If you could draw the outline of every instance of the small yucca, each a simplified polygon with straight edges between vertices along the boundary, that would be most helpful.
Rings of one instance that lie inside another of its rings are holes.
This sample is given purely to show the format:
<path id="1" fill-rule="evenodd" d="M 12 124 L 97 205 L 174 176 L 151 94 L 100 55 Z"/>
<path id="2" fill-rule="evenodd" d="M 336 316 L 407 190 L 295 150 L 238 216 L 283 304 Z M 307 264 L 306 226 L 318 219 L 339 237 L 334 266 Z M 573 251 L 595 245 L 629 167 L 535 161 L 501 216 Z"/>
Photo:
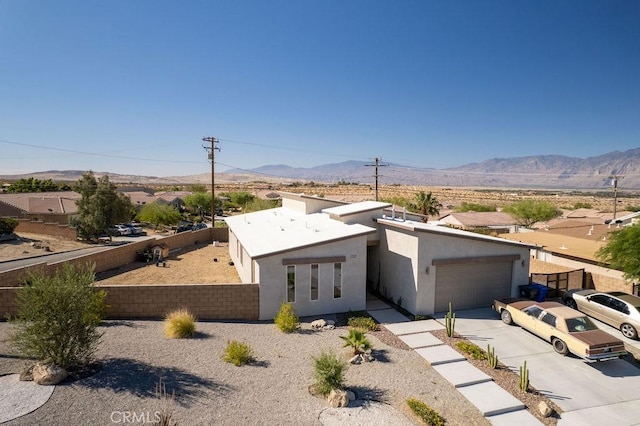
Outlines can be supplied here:
<path id="1" fill-rule="evenodd" d="M 187 309 L 179 309 L 168 314 L 165 319 L 164 326 L 165 335 L 170 338 L 187 338 L 191 337 L 195 334 L 196 328 L 195 324 L 196 320 L 195 316 L 190 313 Z"/>

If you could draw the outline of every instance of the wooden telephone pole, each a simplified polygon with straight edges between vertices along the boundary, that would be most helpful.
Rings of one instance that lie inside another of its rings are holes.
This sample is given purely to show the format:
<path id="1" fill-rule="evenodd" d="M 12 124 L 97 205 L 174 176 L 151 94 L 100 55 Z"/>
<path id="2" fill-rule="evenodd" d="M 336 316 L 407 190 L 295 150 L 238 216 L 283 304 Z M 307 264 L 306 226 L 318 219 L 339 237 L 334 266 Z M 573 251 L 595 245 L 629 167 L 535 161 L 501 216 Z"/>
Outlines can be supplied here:
<path id="1" fill-rule="evenodd" d="M 370 166 L 375 167 L 375 201 L 378 201 L 378 178 L 379 180 L 378 168 L 381 167 L 387 166 L 388 165 L 380 164 L 380 159 L 376 157 L 374 160 L 375 164 L 367 164 L 364 166 Z"/>
<path id="2" fill-rule="evenodd" d="M 611 175 L 610 178 L 612 179 L 614 194 L 614 203 L 613 218 L 613 222 L 615 222 L 617 214 L 617 196 L 618 184 L 618 180 L 623 178 L 623 176 L 619 175 Z"/>
<path id="3" fill-rule="evenodd" d="M 205 142 L 209 142 L 210 146 L 203 145 L 203 148 L 207 151 L 208 155 L 208 159 L 211 164 L 211 182 L 212 192 L 211 209 L 211 213 L 212 227 L 214 223 L 215 209 L 215 152 L 216 150 L 220 151 L 220 148 L 215 145 L 220 141 L 214 137 L 204 137 L 201 139 Z"/>

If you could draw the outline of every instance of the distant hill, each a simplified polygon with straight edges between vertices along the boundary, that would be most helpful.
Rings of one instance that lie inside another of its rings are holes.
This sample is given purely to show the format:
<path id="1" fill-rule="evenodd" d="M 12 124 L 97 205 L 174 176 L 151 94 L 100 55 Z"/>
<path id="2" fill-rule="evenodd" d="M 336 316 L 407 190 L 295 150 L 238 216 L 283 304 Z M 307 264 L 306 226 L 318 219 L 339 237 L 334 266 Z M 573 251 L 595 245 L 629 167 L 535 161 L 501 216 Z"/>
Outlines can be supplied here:
<path id="1" fill-rule="evenodd" d="M 610 187 L 612 174 L 620 176 L 619 185 L 621 189 L 640 190 L 640 148 L 622 152 L 618 151 L 584 159 L 554 155 L 547 155 L 509 158 L 496 158 L 447 169 L 420 168 L 384 163 L 379 168 L 379 181 L 380 185 L 389 184 L 436 186 L 564 189 L 585 189 L 596 190 Z M 221 173 L 216 173 L 216 183 L 239 183 L 253 181 L 265 181 L 277 183 L 290 183 L 296 181 L 314 181 L 318 183 L 336 183 L 341 181 L 355 183 L 373 183 L 375 172 L 371 162 L 357 161 L 348 161 L 305 168 L 298 168 L 285 165 L 267 165 L 248 170 L 234 169 Z M 197 175 L 160 177 L 152 176 L 124 175 L 105 172 L 94 172 L 98 177 L 107 173 L 114 183 L 151 184 L 169 184 L 210 183 L 210 174 L 206 173 Z M 0 176 L 4 180 L 13 180 L 28 177 L 58 181 L 77 181 L 84 171 L 72 170 L 61 171 L 52 170 L 21 175 L 10 175 Z"/>

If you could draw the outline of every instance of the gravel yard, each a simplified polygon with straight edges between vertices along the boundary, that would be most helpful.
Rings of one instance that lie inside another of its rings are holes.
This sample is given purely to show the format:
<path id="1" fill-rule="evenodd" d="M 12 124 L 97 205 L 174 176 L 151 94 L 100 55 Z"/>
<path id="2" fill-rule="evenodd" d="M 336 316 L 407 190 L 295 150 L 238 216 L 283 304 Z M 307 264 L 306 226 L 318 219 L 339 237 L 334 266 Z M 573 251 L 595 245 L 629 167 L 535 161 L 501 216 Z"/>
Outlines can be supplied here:
<path id="1" fill-rule="evenodd" d="M 172 411 L 174 420 L 182 425 L 293 424 L 307 425 L 322 424 L 319 419 L 321 412 L 330 408 L 327 402 L 310 394 L 307 389 L 312 383 L 312 358 L 324 350 L 332 350 L 348 358 L 348 350 L 343 348 L 339 336 L 346 334 L 346 326 L 324 331 L 312 331 L 307 321 L 298 333 L 284 335 L 270 322 L 241 323 L 231 322 L 198 322 L 198 335 L 195 339 L 171 340 L 164 337 L 161 321 L 107 321 L 101 329 L 105 333 L 97 355 L 103 368 L 92 376 L 58 385 L 49 401 L 35 412 L 11 421 L 7 425 L 42 425 L 75 424 L 108 425 L 122 422 L 123 416 L 132 414 L 153 416 L 156 411 L 166 407 Z M 413 396 L 423 400 L 446 418 L 449 425 L 486 425 L 490 423 L 477 410 L 415 352 L 384 343 L 373 334 L 375 362 L 350 366 L 346 374 L 346 386 L 355 392 L 358 398 L 382 401 L 391 406 L 395 420 L 419 424 L 406 407 L 406 399 Z M 230 338 L 246 342 L 253 348 L 256 361 L 253 365 L 236 367 L 221 360 L 224 347 Z M 11 325 L 3 321 L 0 325 L 0 375 L 19 372 L 24 362 L 8 355 L 7 338 Z M 163 403 L 155 394 L 155 386 L 162 379 L 169 394 L 175 393 L 175 401 Z"/>

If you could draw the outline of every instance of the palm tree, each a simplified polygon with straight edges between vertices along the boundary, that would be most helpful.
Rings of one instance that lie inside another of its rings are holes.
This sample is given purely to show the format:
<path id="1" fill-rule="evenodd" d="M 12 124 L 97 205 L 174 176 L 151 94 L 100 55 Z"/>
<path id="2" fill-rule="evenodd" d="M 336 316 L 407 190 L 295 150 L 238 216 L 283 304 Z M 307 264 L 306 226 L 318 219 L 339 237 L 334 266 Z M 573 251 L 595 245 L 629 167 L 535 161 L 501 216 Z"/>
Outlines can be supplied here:
<path id="1" fill-rule="evenodd" d="M 420 191 L 414 195 L 414 203 L 412 203 L 412 207 L 417 210 L 420 214 L 424 215 L 423 222 L 427 221 L 427 216 L 435 216 L 439 214 L 439 209 L 443 205 L 433 196 L 432 192 L 425 193 L 424 191 Z"/>
<path id="2" fill-rule="evenodd" d="M 353 355 L 358 355 L 366 352 L 372 348 L 372 345 L 368 339 L 367 339 L 365 331 L 357 328 L 349 328 L 349 335 L 339 337 L 345 341 L 343 347 L 349 347 L 353 348 Z"/>

